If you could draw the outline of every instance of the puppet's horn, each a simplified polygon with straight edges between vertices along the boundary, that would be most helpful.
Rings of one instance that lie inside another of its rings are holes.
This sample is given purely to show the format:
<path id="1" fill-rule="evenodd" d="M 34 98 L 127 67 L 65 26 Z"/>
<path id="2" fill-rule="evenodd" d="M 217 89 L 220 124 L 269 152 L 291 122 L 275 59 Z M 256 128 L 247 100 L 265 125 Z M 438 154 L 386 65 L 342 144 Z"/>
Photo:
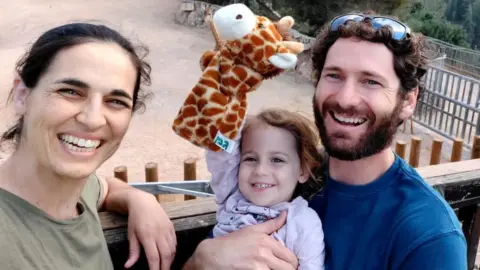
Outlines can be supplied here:
<path id="1" fill-rule="evenodd" d="M 221 40 L 219 36 L 218 31 L 217 31 L 212 18 L 212 12 L 211 8 L 208 8 L 206 12 L 207 16 L 206 16 L 209 23 L 209 25 L 214 36 L 216 43 L 215 50 L 219 50 L 218 49 L 221 43 Z"/>

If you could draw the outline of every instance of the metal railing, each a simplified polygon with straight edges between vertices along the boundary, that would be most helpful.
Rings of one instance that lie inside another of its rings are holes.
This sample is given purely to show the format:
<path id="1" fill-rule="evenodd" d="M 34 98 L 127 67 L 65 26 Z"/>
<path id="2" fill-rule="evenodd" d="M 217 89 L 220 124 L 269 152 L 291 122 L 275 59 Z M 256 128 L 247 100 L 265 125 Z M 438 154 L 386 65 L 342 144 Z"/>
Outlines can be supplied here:
<path id="1" fill-rule="evenodd" d="M 414 116 L 414 121 L 448 138 L 463 138 L 466 148 L 471 148 L 473 135 L 480 135 L 480 81 L 431 65 L 424 79 L 426 89 L 417 106 L 418 106 Z"/>

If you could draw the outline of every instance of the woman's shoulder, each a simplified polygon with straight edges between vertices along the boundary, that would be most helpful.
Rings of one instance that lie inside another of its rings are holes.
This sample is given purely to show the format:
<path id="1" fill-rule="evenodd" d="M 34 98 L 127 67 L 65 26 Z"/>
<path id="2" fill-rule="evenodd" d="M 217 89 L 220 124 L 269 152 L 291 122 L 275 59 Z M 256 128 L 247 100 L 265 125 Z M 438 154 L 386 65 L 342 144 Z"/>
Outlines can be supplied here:
<path id="1" fill-rule="evenodd" d="M 92 173 L 88 178 L 84 187 L 82 191 L 81 197 L 88 206 L 96 209 L 98 204 L 99 199 L 102 195 L 104 191 L 104 187 L 102 185 L 99 177 L 96 173 Z"/>

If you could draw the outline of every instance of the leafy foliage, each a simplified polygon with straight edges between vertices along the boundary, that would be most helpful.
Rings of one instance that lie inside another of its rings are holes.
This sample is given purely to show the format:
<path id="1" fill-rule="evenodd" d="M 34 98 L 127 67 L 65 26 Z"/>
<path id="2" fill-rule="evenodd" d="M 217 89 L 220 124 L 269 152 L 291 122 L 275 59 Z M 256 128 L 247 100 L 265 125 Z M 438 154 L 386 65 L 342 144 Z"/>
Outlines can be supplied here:
<path id="1" fill-rule="evenodd" d="M 388 14 L 396 17 L 407 23 L 415 31 L 419 31 L 426 35 L 446 42 L 465 47 L 477 48 L 480 44 L 480 0 L 358 0 L 354 1 L 346 0 L 325 0 L 321 1 L 315 0 L 205 0 L 211 3 L 222 5 L 233 3 L 244 3 L 257 11 L 260 2 L 264 5 L 269 5 L 274 10 L 283 15 L 292 15 L 296 20 L 295 28 L 302 33 L 313 36 L 320 27 L 339 14 L 350 12 L 360 12 L 372 10 L 380 14 Z"/>

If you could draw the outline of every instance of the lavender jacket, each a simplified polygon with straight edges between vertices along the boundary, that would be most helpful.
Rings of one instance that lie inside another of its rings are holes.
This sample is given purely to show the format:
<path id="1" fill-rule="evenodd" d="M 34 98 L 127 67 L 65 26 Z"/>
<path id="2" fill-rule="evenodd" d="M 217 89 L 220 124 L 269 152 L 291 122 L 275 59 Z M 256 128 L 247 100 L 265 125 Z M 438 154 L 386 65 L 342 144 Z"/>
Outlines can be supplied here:
<path id="1" fill-rule="evenodd" d="M 324 241 L 324 237 L 321 221 L 314 210 L 308 207 L 308 202 L 301 197 L 296 197 L 293 201 L 289 202 L 280 203 L 271 207 L 262 207 L 254 205 L 247 200 L 240 192 L 238 186 L 238 175 L 240 159 L 240 154 L 237 146 L 231 154 L 224 151 L 220 152 L 206 151 L 206 161 L 208 169 L 212 175 L 211 186 L 215 194 L 216 202 L 219 206 L 216 215 L 217 223 L 213 230 L 213 237 L 224 235 L 247 226 L 261 223 L 266 220 L 278 217 L 282 211 L 287 210 L 288 212 L 286 224 L 279 230 L 272 235 L 276 239 L 296 254 L 299 261 L 299 270 L 317 270 L 324 269 L 325 250 Z"/>

